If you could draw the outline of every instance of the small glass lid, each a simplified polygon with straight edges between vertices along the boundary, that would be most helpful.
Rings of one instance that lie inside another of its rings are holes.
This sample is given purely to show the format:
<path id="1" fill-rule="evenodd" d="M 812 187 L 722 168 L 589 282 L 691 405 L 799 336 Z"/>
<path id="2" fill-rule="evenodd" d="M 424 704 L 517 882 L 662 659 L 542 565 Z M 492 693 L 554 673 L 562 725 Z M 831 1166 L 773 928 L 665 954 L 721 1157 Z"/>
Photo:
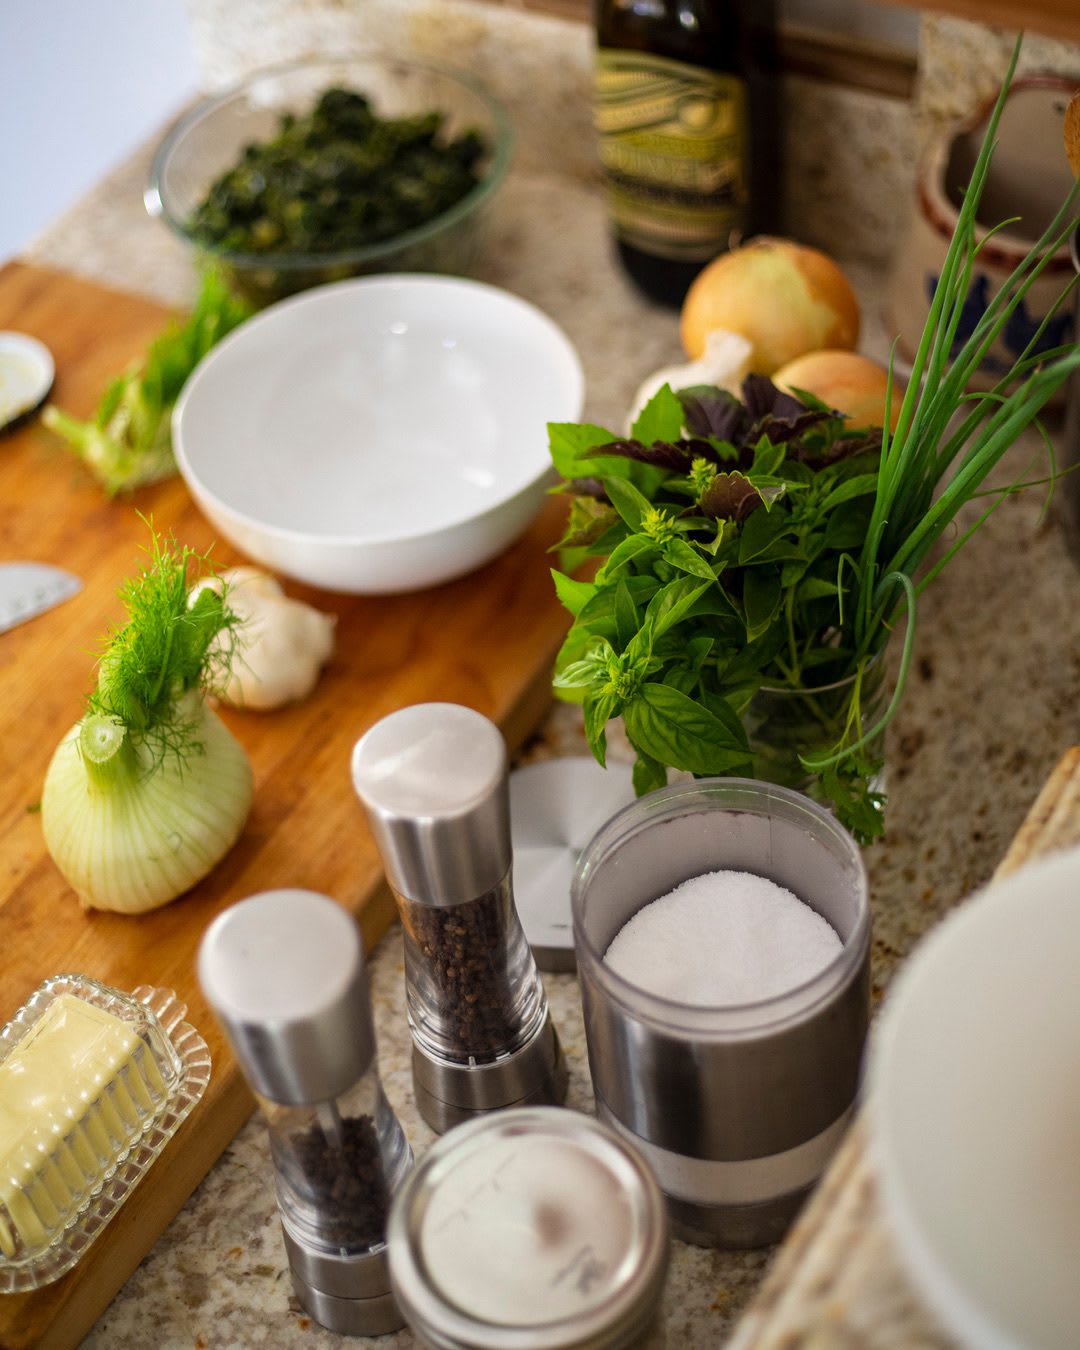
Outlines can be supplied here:
<path id="1" fill-rule="evenodd" d="M 388 1233 L 391 1281 L 403 1311 L 414 1327 L 439 1345 L 482 1350 L 544 1350 L 624 1345 L 631 1330 L 649 1325 L 660 1297 L 668 1259 L 668 1227 L 663 1199 L 647 1167 L 633 1150 L 593 1118 L 554 1108 L 517 1108 L 488 1116 L 453 1131 L 431 1149 L 394 1203 Z"/>

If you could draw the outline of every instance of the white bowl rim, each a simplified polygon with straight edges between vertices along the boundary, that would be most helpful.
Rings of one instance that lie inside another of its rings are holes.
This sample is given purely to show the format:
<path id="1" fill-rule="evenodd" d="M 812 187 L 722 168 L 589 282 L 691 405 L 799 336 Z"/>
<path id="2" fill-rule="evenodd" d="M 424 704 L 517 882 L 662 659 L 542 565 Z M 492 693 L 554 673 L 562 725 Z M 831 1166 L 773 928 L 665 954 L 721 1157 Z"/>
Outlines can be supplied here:
<path id="1" fill-rule="evenodd" d="M 231 332 L 207 354 L 188 378 L 174 407 L 171 425 L 174 454 L 181 474 L 193 494 L 206 499 L 236 523 L 280 541 L 324 547 L 362 549 L 374 546 L 399 545 L 434 539 L 441 534 L 485 519 L 555 475 L 550 459 L 530 477 L 481 511 L 466 511 L 423 529 L 382 533 L 346 534 L 320 533 L 272 524 L 235 507 L 209 488 L 194 469 L 184 447 L 182 425 L 186 408 L 220 355 L 246 340 L 245 333 L 279 320 L 282 313 L 322 303 L 345 292 L 357 290 L 444 288 L 486 294 L 523 314 L 543 330 L 566 361 L 572 382 L 570 402 L 574 410 L 567 418 L 572 421 L 582 414 L 586 378 L 579 354 L 562 327 L 537 305 L 503 288 L 470 278 L 423 273 L 387 273 L 346 279 L 311 288 L 264 308 Z"/>
<path id="2" fill-rule="evenodd" d="M 868 1150 L 877 1176 L 885 1215 L 907 1274 L 950 1333 L 964 1344 L 987 1350 L 1025 1350 L 1028 1342 L 997 1321 L 964 1279 L 951 1266 L 935 1234 L 928 1233 L 910 1197 L 897 1138 L 897 1124 L 889 1109 L 901 1087 L 894 1061 L 896 1043 L 903 1037 L 909 1007 L 918 1002 L 924 987 L 941 983 L 942 971 L 972 934 L 993 933 L 998 920 L 1021 910 L 1038 924 L 1038 898 L 1068 886 L 1071 900 L 1080 870 L 1080 845 L 1036 857 L 1004 878 L 990 880 L 947 914 L 922 940 L 895 978 L 879 1018 L 868 1057 L 866 1080 Z"/>

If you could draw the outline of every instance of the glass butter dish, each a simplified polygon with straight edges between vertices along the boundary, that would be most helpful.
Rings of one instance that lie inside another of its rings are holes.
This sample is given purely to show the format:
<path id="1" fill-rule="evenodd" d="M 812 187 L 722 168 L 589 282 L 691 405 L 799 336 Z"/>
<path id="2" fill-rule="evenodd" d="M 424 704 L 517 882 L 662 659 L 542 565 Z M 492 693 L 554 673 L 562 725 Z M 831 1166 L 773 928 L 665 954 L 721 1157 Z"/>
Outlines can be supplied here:
<path id="1" fill-rule="evenodd" d="M 59 1278 L 78 1261 L 126 1199 L 203 1094 L 211 1073 L 207 1044 L 184 1019 L 186 1008 L 171 990 L 141 986 L 128 996 L 84 976 L 68 974 L 47 979 L 0 1032 L 0 1294 L 33 1289 Z"/>

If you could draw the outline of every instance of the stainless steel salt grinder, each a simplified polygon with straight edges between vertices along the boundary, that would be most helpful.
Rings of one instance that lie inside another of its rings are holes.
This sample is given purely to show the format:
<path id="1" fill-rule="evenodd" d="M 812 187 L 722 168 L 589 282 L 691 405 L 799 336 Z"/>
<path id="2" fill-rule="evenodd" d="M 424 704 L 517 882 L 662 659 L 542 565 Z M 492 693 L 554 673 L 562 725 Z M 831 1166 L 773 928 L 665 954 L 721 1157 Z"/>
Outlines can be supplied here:
<path id="1" fill-rule="evenodd" d="M 325 896 L 302 890 L 276 890 L 251 897 L 221 914 L 204 935 L 198 958 L 199 980 L 265 1116 L 269 1131 L 280 1216 L 295 1292 L 313 1319 L 337 1333 L 377 1336 L 405 1325 L 389 1287 L 385 1239 L 390 1200 L 413 1160 L 401 1126 L 383 1094 L 377 1070 L 374 1032 L 359 929 L 349 915 Z"/>
<path id="2" fill-rule="evenodd" d="M 513 1105 L 562 1103 L 566 1090 L 566 1069 L 536 966 L 517 913 L 512 892 L 507 752 L 501 733 L 484 715 L 455 704 L 433 703 L 410 706 L 377 722 L 357 743 L 352 758 L 353 782 L 368 818 L 403 925 L 407 1004 L 413 1047 L 413 1080 L 419 1112 L 439 1133 L 480 1113 Z"/>

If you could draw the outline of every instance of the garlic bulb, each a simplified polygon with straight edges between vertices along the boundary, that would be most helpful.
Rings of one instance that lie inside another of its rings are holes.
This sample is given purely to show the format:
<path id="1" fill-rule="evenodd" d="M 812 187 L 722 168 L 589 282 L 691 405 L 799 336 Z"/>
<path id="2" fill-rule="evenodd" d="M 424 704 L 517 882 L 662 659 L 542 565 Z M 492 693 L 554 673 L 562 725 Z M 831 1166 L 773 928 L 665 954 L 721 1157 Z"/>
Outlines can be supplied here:
<path id="1" fill-rule="evenodd" d="M 641 410 L 665 383 L 675 392 L 697 385 L 713 385 L 737 394 L 748 372 L 753 349 L 752 344 L 740 334 L 717 328 L 707 336 L 703 354 L 696 360 L 686 364 L 669 366 L 656 371 L 643 381 L 633 399 L 627 425 L 627 433 Z"/>
<path id="2" fill-rule="evenodd" d="M 336 619 L 303 602 L 289 598 L 275 578 L 252 567 L 238 567 L 200 581 L 191 591 L 190 602 L 207 586 L 220 591 L 224 584 L 230 609 L 240 618 L 240 627 L 232 636 L 238 648 L 225 688 L 215 691 L 224 703 L 240 709 L 268 710 L 310 695 L 321 669 L 333 652 Z"/>

